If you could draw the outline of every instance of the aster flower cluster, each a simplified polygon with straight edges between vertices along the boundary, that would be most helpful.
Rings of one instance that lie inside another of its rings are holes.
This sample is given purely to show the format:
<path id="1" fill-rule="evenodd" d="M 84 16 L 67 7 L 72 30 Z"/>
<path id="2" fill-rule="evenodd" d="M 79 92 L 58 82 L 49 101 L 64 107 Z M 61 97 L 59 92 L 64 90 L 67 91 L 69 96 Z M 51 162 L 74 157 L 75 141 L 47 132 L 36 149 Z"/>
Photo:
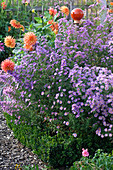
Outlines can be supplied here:
<path id="1" fill-rule="evenodd" d="M 95 123 L 92 125 L 93 127 L 98 124 L 100 127 L 96 130 L 96 134 L 102 137 L 104 137 L 102 131 L 104 132 L 106 125 L 109 130 L 109 136 L 112 136 L 111 130 L 113 119 L 113 115 L 112 117 L 113 111 L 113 73 L 105 68 L 95 67 L 95 66 L 90 69 L 89 67 L 83 67 L 85 68 L 80 67 L 77 65 L 76 64 L 72 70 L 70 70 L 69 77 L 71 77 L 71 81 L 74 91 L 71 91 L 71 99 L 73 103 L 72 106 L 72 111 L 74 115 L 75 113 L 75 117 L 79 118 L 81 114 L 83 117 L 87 115 L 87 119 L 95 120 Z M 107 94 L 109 90 L 109 95 L 107 95 Z M 105 136 L 108 136 L 108 134 L 105 134 Z"/>
<path id="2" fill-rule="evenodd" d="M 90 67 L 93 66 L 99 66 L 106 67 L 112 70 L 113 72 L 113 64 L 112 66 L 113 61 L 112 48 L 113 48 L 112 44 L 108 43 L 110 42 L 113 35 L 112 30 L 111 32 L 109 27 L 110 23 L 112 26 L 113 22 L 112 18 L 109 16 L 108 15 L 105 21 L 105 25 L 98 25 L 97 23 L 99 22 L 99 18 L 95 18 L 94 21 L 86 20 L 88 21 L 82 20 L 81 26 L 77 32 L 77 26 L 74 25 L 65 19 L 63 18 L 59 20 L 59 32 L 56 37 L 55 43 L 55 47 L 58 53 L 62 54 L 62 56 L 66 56 L 71 61 L 77 62 L 79 65 L 80 66 L 86 66 L 86 65 Z M 83 27 L 82 25 L 83 23 Z"/>

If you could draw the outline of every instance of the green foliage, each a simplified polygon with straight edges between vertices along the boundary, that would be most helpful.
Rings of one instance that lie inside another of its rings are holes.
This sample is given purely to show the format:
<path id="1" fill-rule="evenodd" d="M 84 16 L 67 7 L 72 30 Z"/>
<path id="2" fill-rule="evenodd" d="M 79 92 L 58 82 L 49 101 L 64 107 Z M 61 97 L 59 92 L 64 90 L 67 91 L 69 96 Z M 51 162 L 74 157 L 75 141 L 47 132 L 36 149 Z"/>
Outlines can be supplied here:
<path id="1" fill-rule="evenodd" d="M 21 44 L 19 40 L 18 45 L 19 46 L 16 46 L 12 52 L 13 54 L 14 55 L 10 57 L 12 61 L 16 63 L 16 65 L 20 65 L 21 60 L 25 54 L 26 53 L 22 47 L 21 49 L 22 42 Z"/>
<path id="2" fill-rule="evenodd" d="M 77 144 L 76 140 L 72 137 L 68 138 L 65 136 L 61 136 L 57 135 L 52 137 L 46 134 L 43 136 L 39 137 L 39 147 L 37 151 L 33 151 L 39 156 L 40 154 L 40 158 L 45 162 L 49 162 L 48 163 L 55 168 L 62 167 L 64 167 L 72 165 L 73 161 L 78 159 L 78 156 L 79 150 L 77 150 Z"/>
<path id="3" fill-rule="evenodd" d="M 48 24 L 48 21 L 51 20 L 52 20 L 52 16 L 50 16 L 49 12 L 45 11 L 44 14 L 44 16 L 40 16 L 35 12 L 36 17 L 35 15 L 34 19 L 35 21 L 30 23 L 29 27 L 27 29 L 28 31 L 32 31 L 31 30 L 35 32 L 37 36 L 38 41 L 41 43 L 42 43 L 42 36 L 43 36 L 47 39 L 48 45 L 54 47 L 54 43 L 56 35 L 55 34 L 50 28 L 51 24 Z M 57 13 L 54 17 L 54 22 L 56 22 L 57 18 Z"/>
<path id="4" fill-rule="evenodd" d="M 55 39 L 56 35 L 55 34 L 50 28 L 51 24 L 48 24 L 48 21 L 52 19 L 52 16 L 50 16 L 49 12 L 45 11 L 44 14 L 44 16 L 40 16 L 35 12 L 36 17 L 35 15 L 34 20 L 35 20 L 33 23 L 33 21 L 29 23 L 29 25 L 26 24 L 28 22 L 25 22 L 26 28 L 25 31 L 30 32 L 34 32 L 37 37 L 38 42 L 41 44 L 43 43 L 42 38 L 43 37 L 44 37 L 48 40 L 47 41 L 48 46 L 54 47 L 55 45 Z M 12 61 L 13 61 L 17 64 L 15 65 L 19 65 L 24 55 L 25 57 L 26 53 L 27 55 L 29 51 L 24 51 L 26 50 L 21 47 L 24 46 L 23 39 L 23 34 L 22 36 L 20 32 L 19 35 L 19 39 L 17 38 L 16 41 L 17 45 L 14 50 L 13 48 L 12 54 L 14 54 L 10 57 Z M 58 17 L 57 19 L 57 13 L 55 17 L 54 16 L 54 21 L 57 21 Z M 16 37 L 18 36 L 14 36 Z"/>

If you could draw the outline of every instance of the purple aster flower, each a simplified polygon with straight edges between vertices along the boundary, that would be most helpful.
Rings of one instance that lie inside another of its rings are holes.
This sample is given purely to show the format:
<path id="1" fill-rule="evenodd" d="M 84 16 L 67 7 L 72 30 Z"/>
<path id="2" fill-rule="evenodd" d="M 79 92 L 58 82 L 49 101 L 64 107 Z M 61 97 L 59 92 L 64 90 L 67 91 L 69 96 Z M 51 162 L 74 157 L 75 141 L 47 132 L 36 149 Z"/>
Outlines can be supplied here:
<path id="1" fill-rule="evenodd" d="M 64 123 L 68 126 L 69 124 L 69 122 Z"/>
<path id="2" fill-rule="evenodd" d="M 42 90 L 41 95 L 44 95 L 44 92 Z"/>
<path id="3" fill-rule="evenodd" d="M 77 137 L 77 134 L 75 133 L 71 134 L 75 137 Z"/>
<path id="4" fill-rule="evenodd" d="M 63 110 L 63 107 L 61 105 L 60 110 Z"/>
<path id="5" fill-rule="evenodd" d="M 64 115 L 66 116 L 70 113 L 67 112 L 65 112 Z"/>
<path id="6" fill-rule="evenodd" d="M 112 137 L 112 134 L 110 132 L 109 137 Z"/>
<path id="7" fill-rule="evenodd" d="M 55 99 L 58 99 L 59 95 L 59 93 L 57 93 L 55 97 Z"/>

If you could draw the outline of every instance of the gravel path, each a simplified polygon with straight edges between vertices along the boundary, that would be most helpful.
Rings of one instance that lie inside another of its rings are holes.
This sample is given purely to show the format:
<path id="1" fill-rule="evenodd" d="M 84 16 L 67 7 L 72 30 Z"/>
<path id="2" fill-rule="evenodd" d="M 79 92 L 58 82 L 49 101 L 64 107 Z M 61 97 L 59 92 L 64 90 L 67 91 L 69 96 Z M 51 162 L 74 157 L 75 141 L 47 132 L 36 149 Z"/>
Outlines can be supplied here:
<path id="1" fill-rule="evenodd" d="M 44 168 L 44 163 L 42 161 L 38 159 L 37 155 L 33 154 L 30 150 L 22 145 L 18 140 L 14 138 L 13 133 L 13 131 L 9 129 L 6 123 L 6 121 L 0 107 L 0 170 L 15 170 L 16 163 L 17 164 L 21 166 L 26 165 L 32 165 L 36 164 L 39 165 L 39 170 L 46 170 L 45 166 Z M 0 90 L 1 92 L 1 88 Z M 17 169 L 19 169 L 18 167 Z"/>

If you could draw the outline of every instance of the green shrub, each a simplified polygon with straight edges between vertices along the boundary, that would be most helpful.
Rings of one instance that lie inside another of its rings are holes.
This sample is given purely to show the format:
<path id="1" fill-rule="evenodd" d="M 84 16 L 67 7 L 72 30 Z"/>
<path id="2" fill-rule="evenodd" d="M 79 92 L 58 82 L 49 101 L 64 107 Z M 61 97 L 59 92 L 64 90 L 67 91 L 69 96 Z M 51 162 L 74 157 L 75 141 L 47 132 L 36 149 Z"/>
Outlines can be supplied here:
<path id="1" fill-rule="evenodd" d="M 63 135 L 61 136 L 57 134 L 51 134 L 51 137 L 49 130 L 41 130 L 45 128 L 39 128 L 39 124 L 38 122 L 36 127 L 36 125 L 29 125 L 27 124 L 27 120 L 26 118 L 26 123 L 24 122 L 16 125 L 14 122 L 15 118 L 14 116 L 11 116 L 6 113 L 3 114 L 5 115 L 7 122 L 8 126 L 13 130 L 14 134 L 15 137 L 24 145 L 33 150 L 35 154 L 37 154 L 40 159 L 47 163 L 55 168 L 71 166 L 72 164 L 75 160 L 79 160 L 81 157 L 81 152 L 82 148 L 86 148 L 84 147 L 90 148 L 89 151 L 91 157 L 93 157 L 95 152 L 99 147 L 105 151 L 103 152 L 111 152 L 112 144 L 109 138 L 106 138 L 102 139 L 98 136 L 97 136 L 94 131 L 92 134 L 90 129 L 87 135 L 85 134 L 79 137 L 75 138 L 73 136 L 69 136 Z"/>
<path id="2" fill-rule="evenodd" d="M 44 161 L 49 163 L 49 164 L 55 168 L 64 167 L 72 165 L 73 162 L 79 158 L 78 155 L 80 155 L 79 150 L 77 150 L 77 144 L 76 140 L 72 137 L 68 138 L 65 136 L 59 136 L 59 135 L 51 137 L 46 134 L 43 136 L 39 137 L 39 142 L 38 147 L 39 147 L 37 151 L 34 152 L 39 156 L 40 154 L 40 158 Z"/>

